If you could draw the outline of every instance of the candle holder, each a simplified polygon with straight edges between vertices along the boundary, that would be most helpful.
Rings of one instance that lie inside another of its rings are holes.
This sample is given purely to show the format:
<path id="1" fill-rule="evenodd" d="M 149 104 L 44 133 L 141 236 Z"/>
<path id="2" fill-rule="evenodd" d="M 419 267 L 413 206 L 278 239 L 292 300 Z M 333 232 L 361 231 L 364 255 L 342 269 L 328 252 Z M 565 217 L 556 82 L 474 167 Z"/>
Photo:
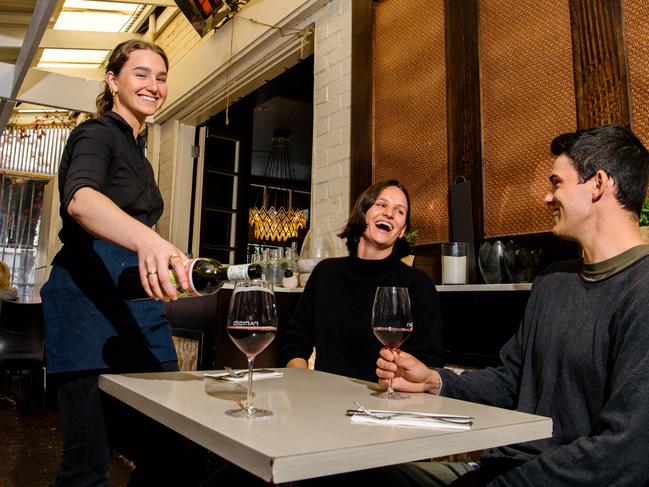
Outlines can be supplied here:
<path id="1" fill-rule="evenodd" d="M 442 284 L 467 284 L 467 244 L 464 242 L 449 242 L 441 244 L 442 266 Z"/>

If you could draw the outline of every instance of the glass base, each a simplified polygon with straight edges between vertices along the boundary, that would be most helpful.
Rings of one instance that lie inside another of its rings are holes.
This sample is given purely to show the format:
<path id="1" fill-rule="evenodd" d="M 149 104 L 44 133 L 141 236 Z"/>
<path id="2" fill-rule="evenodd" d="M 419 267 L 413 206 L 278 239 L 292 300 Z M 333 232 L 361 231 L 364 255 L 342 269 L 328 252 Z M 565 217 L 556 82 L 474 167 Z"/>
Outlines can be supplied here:
<path id="1" fill-rule="evenodd" d="M 375 392 L 370 395 L 379 399 L 396 400 L 400 400 L 407 399 L 411 396 L 404 395 L 397 392 L 394 392 L 390 393 L 387 391 L 383 391 L 385 392 Z"/>
<path id="2" fill-rule="evenodd" d="M 236 409 L 231 409 L 226 411 L 225 414 L 232 417 L 244 419 L 257 419 L 266 418 L 272 416 L 273 412 L 269 410 L 263 409 L 253 408 L 252 410 L 248 410 L 241 408 Z"/>

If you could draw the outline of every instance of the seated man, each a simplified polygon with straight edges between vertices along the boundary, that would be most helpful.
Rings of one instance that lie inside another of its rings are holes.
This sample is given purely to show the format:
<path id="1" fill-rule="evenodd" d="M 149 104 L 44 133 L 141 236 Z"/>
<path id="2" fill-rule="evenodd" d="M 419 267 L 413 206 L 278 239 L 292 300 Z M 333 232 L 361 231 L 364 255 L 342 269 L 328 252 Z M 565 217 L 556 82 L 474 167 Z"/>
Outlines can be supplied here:
<path id="1" fill-rule="evenodd" d="M 649 484 L 649 400 L 649 246 L 641 239 L 637 220 L 646 193 L 649 175 L 649 154 L 632 132 L 619 126 L 607 126 L 557 136 L 550 147 L 556 158 L 550 179 L 551 188 L 544 200 L 554 216 L 553 234 L 580 243 L 584 258 L 551 267 L 535 280 L 520 328 L 501 350 L 502 366 L 457 375 L 445 369 L 430 369 L 406 352 L 382 350 L 376 373 L 384 384 L 392 377 L 395 390 L 425 392 L 551 417 L 553 421 L 552 438 L 484 451 L 477 469 L 428 463 L 418 463 L 380 469 L 396 471 L 405 484 L 415 481 L 420 485 L 443 485 L 459 477 L 453 485 L 535 486 L 637 486 Z M 439 481 L 440 470 L 447 479 Z"/>

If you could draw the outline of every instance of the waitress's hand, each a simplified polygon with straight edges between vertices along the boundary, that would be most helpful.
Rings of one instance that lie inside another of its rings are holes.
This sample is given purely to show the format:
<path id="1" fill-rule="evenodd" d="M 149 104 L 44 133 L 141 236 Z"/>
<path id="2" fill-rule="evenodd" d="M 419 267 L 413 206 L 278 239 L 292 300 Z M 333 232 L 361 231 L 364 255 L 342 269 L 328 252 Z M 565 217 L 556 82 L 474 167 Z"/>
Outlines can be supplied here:
<path id="1" fill-rule="evenodd" d="M 167 301 L 178 299 L 176 288 L 171 284 L 168 270 L 172 269 L 177 278 L 177 283 L 180 288 L 187 289 L 189 284 L 184 265 L 187 259 L 184 253 L 175 246 L 158 235 L 154 234 L 139 246 L 137 253 L 141 282 L 146 293 L 153 299 Z"/>
<path id="2" fill-rule="evenodd" d="M 379 383 L 383 385 L 387 386 L 391 377 L 393 389 L 408 392 L 427 392 L 438 395 L 441 384 L 441 378 L 438 372 L 433 369 L 429 369 L 426 365 L 412 355 L 397 349 L 393 350 L 386 348 L 382 348 L 380 352 L 380 356 L 376 363 L 377 365 L 376 373 L 379 378 Z"/>

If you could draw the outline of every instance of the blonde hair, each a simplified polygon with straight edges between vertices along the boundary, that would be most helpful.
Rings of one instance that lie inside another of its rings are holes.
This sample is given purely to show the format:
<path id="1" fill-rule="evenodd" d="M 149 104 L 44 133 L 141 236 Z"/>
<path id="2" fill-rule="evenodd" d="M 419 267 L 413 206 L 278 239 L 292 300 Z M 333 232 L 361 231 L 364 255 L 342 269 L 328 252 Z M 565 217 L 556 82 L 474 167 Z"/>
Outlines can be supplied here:
<path id="1" fill-rule="evenodd" d="M 5 262 L 0 260 L 0 289 L 5 289 L 10 287 L 10 270 L 8 266 Z"/>
<path id="2" fill-rule="evenodd" d="M 141 40 L 130 40 L 121 43 L 114 48 L 109 57 L 105 73 L 112 72 L 116 77 L 128 60 L 132 52 L 139 50 L 149 50 L 161 56 L 168 71 L 169 67 L 169 62 L 164 50 L 155 44 Z M 104 89 L 98 96 L 96 100 L 96 105 L 97 109 L 96 116 L 100 116 L 113 108 L 114 98 L 110 88 L 107 83 L 104 83 Z"/>

